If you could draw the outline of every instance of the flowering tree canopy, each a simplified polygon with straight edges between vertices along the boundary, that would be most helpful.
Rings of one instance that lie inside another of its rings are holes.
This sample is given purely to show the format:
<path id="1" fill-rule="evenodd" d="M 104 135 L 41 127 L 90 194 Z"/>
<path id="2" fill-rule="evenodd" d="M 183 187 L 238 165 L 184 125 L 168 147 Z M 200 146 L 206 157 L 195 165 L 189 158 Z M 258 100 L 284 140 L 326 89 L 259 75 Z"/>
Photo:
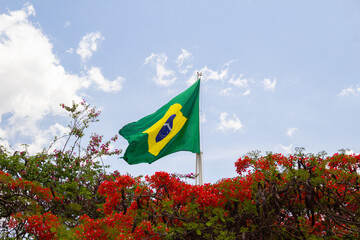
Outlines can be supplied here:
<path id="1" fill-rule="evenodd" d="M 33 238 L 40 239 L 286 239 L 358 239 L 360 234 L 360 182 L 359 177 L 360 155 L 348 155 L 343 151 L 327 157 L 325 153 L 313 154 L 306 154 L 299 148 L 295 154 L 286 156 L 270 153 L 262 157 L 256 152 L 250 153 L 234 162 L 238 177 L 222 179 L 215 183 L 198 186 L 190 184 L 182 178 L 194 175 L 185 176 L 163 172 L 158 172 L 151 176 L 135 177 L 128 175 L 121 175 L 117 172 L 106 173 L 101 163 L 101 156 L 121 154 L 119 150 L 110 151 L 110 141 L 116 141 L 116 137 L 109 141 L 103 143 L 101 136 L 93 134 L 86 148 L 82 148 L 80 144 L 86 128 L 97 119 L 99 113 L 86 102 L 70 106 L 60 105 L 69 112 L 73 120 L 69 132 L 65 137 L 61 148 L 52 149 L 61 138 L 55 139 L 50 148 L 31 156 L 25 151 L 11 154 L 4 146 L 0 150 L 0 195 L 1 237 L 11 239 Z"/>

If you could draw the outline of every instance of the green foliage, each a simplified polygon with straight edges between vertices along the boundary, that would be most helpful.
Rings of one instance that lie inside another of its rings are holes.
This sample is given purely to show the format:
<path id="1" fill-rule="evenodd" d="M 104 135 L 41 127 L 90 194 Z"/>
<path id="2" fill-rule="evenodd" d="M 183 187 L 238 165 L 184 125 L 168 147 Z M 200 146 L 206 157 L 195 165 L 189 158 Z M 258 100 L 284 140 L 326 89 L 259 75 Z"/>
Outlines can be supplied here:
<path id="1" fill-rule="evenodd" d="M 49 190 L 51 201 L 43 201 L 31 195 L 27 194 L 28 188 L 15 190 L 2 185 L 1 189 L 0 198 L 0 217 L 7 220 L 6 222 L 10 221 L 10 216 L 19 212 L 25 215 L 50 212 L 60 218 L 65 230 L 78 224 L 78 220 L 80 216 L 86 214 L 96 219 L 102 215 L 96 208 L 105 202 L 105 198 L 99 194 L 97 191 L 102 181 L 115 178 L 118 173 L 106 174 L 105 168 L 109 166 L 103 166 L 101 157 L 115 155 L 119 155 L 121 151 L 119 150 L 110 151 L 109 145 L 112 141 L 116 141 L 116 136 L 111 140 L 106 142 L 102 142 L 102 137 L 95 134 L 91 135 L 87 147 L 81 145 L 82 140 L 85 136 L 85 131 L 91 123 L 97 122 L 100 112 L 84 101 L 79 104 L 73 102 L 72 106 L 59 105 L 69 113 L 69 117 L 72 119 L 69 125 L 69 131 L 65 135 L 55 138 L 48 148 L 39 153 L 31 155 L 26 151 L 10 153 L 4 146 L 0 146 L 0 171 L 4 174 L 8 174 L 13 177 L 15 182 L 19 180 L 25 180 Z M 6 233 L 4 229 L 3 235 L 10 237 L 15 231 Z M 62 234 L 67 234 L 63 229 Z M 36 202 L 36 204 L 28 204 L 32 202 Z"/>

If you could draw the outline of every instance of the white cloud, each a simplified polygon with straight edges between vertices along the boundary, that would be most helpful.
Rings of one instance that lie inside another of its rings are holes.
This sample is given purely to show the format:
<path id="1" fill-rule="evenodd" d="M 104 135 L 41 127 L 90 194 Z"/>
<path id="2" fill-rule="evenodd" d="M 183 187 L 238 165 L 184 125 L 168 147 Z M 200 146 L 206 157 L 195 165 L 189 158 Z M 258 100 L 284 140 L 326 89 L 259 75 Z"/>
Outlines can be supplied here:
<path id="1" fill-rule="evenodd" d="M 235 60 L 231 60 L 227 62 L 223 65 L 226 67 L 229 67 L 234 61 L 235 63 Z"/>
<path id="2" fill-rule="evenodd" d="M 241 75 L 237 78 L 233 78 L 235 77 L 233 75 L 229 81 L 228 81 L 231 85 L 241 88 L 246 88 L 246 91 L 242 94 L 245 96 L 250 94 L 250 90 L 248 86 L 248 83 L 252 80 L 242 78 L 243 76 L 243 74 L 239 74 Z"/>
<path id="3" fill-rule="evenodd" d="M 339 94 L 339 96 L 343 96 L 358 95 L 360 92 L 360 86 L 356 85 L 358 86 L 351 86 L 342 90 Z"/>
<path id="4" fill-rule="evenodd" d="M 175 61 L 178 67 L 180 73 L 185 74 L 189 71 L 188 70 L 192 68 L 192 65 L 188 64 L 186 65 L 185 63 L 192 59 L 192 54 L 188 51 L 184 49 L 181 49 L 182 53 L 177 57 L 176 61 Z"/>
<path id="5" fill-rule="evenodd" d="M 299 130 L 297 129 L 299 128 L 288 128 L 286 134 L 288 134 L 286 135 L 290 137 Z"/>
<path id="6" fill-rule="evenodd" d="M 269 90 L 274 91 L 275 89 L 276 84 L 276 80 L 275 78 L 272 82 L 269 78 L 265 78 L 262 82 L 263 86 L 265 89 L 265 90 Z"/>
<path id="7" fill-rule="evenodd" d="M 242 94 L 245 96 L 249 95 L 251 93 L 250 89 L 248 89 Z"/>
<path id="8" fill-rule="evenodd" d="M 68 128 L 67 128 L 62 125 L 58 123 L 56 123 L 45 129 L 29 128 L 32 126 L 28 126 L 28 130 L 29 129 L 31 129 L 32 134 L 36 135 L 37 136 L 31 144 L 31 149 L 29 149 L 33 152 L 37 152 L 41 151 L 44 147 L 49 145 L 49 140 L 54 138 L 54 136 L 62 136 L 68 132 Z M 53 147 L 55 148 L 55 149 L 60 147 L 64 141 L 64 140 L 65 139 L 57 141 Z"/>
<path id="9" fill-rule="evenodd" d="M 284 151 L 285 151 L 286 154 L 291 154 L 292 152 L 293 144 L 288 145 L 290 146 L 279 145 L 279 148 Z"/>
<path id="10" fill-rule="evenodd" d="M 122 88 L 122 83 L 125 79 L 122 77 L 116 77 L 118 78 L 113 81 L 110 81 L 106 79 L 105 78 L 101 72 L 100 68 L 96 67 L 92 67 L 88 72 L 88 79 L 96 84 L 98 88 L 99 89 L 106 92 L 113 92 L 120 91 Z"/>
<path id="11" fill-rule="evenodd" d="M 47 129 L 40 123 L 46 116 L 66 116 L 65 112 L 59 107 L 60 103 L 70 104 L 72 100 L 79 101 L 83 98 L 78 91 L 85 89 L 94 84 L 99 88 L 106 91 L 115 89 L 120 90 L 120 84 L 123 79 L 118 79 L 111 83 L 101 76 L 100 71 L 96 72 L 96 67 L 93 72 L 89 71 L 88 76 L 81 76 L 67 72 L 53 52 L 53 46 L 49 39 L 41 30 L 41 28 L 33 24 L 28 18 L 36 13 L 34 9 L 31 5 L 26 5 L 23 9 L 0 15 L 0 81 L 1 85 L 0 92 L 0 118 L 3 117 L 0 128 L 0 137 L 8 141 L 15 138 L 27 139 L 25 143 L 30 143 L 34 150 L 39 150 L 42 143 L 49 143 L 49 138 L 51 134 L 63 132 L 63 128 L 59 125 L 55 123 Z M 7 115 L 6 119 L 2 116 Z"/>
<path id="12" fill-rule="evenodd" d="M 0 146 L 6 147 L 8 149 L 10 148 L 10 144 L 9 143 L 6 139 L 6 135 L 5 131 L 0 128 Z"/>
<path id="13" fill-rule="evenodd" d="M 222 112 L 220 115 L 219 120 L 220 118 L 220 122 L 218 125 L 217 129 L 223 131 L 227 131 L 225 130 L 232 129 L 234 133 L 235 132 L 241 129 L 243 126 L 241 122 L 238 117 L 234 114 L 232 119 L 228 118 L 228 114 L 226 112 Z"/>
<path id="14" fill-rule="evenodd" d="M 197 72 L 203 73 L 202 74 L 202 78 L 201 78 L 203 82 L 206 82 L 210 80 L 225 80 L 228 75 L 229 69 L 228 67 L 220 71 L 217 71 L 210 69 L 206 66 L 205 66 L 199 70 L 194 71 L 190 78 L 189 78 L 187 82 L 189 85 L 193 84 L 197 79 L 193 76 L 196 76 Z"/>
<path id="15" fill-rule="evenodd" d="M 157 85 L 167 87 L 171 85 L 176 82 L 176 78 L 174 75 L 174 71 L 170 70 L 165 67 L 165 63 L 167 62 L 167 56 L 164 54 L 156 54 L 152 53 L 149 57 L 146 58 L 144 64 L 149 64 L 154 67 L 155 67 L 156 71 L 156 77 L 153 77 L 153 79 Z"/>
<path id="16" fill-rule="evenodd" d="M 78 77 L 65 71 L 52 51 L 52 45 L 48 38 L 42 33 L 40 29 L 33 26 L 27 19 L 34 11 L 32 6 L 28 5 L 24 9 L 0 15 L 0 34 L 6 38 L 6 42 L 0 42 L 0 77 L 1 81 L 0 96 L 2 100 L 0 103 L 0 114 L 13 111 L 15 115 L 13 118 L 18 117 L 32 116 L 32 118 L 37 119 L 42 118 L 42 111 L 53 112 L 57 112 L 48 103 L 44 104 L 44 100 L 58 104 L 65 99 L 70 100 L 74 99 L 77 90 L 87 85 Z"/>
<path id="17" fill-rule="evenodd" d="M 87 34 L 86 34 L 79 43 L 76 53 L 81 57 L 82 61 L 86 62 L 89 58 L 90 59 L 93 53 L 93 52 L 97 51 L 99 42 L 100 40 L 104 40 L 104 37 L 101 36 L 101 33 L 97 32 L 92 32 Z"/>
<path id="18" fill-rule="evenodd" d="M 66 53 L 71 54 L 73 54 L 74 50 L 75 49 L 71 48 L 67 50 L 66 49 Z"/>
<path id="19" fill-rule="evenodd" d="M 345 153 L 347 155 L 351 155 L 356 153 L 352 150 L 348 149 L 347 150 L 346 148 Z"/>
<path id="20" fill-rule="evenodd" d="M 246 79 L 242 79 L 243 74 L 242 76 L 242 74 L 237 78 L 235 80 L 233 76 L 229 81 L 229 83 L 233 85 L 241 88 L 245 88 L 248 87 L 248 81 L 250 80 Z"/>
<path id="21" fill-rule="evenodd" d="M 205 81 L 210 80 L 223 80 L 227 77 L 229 69 L 227 68 L 223 70 L 219 71 L 215 71 L 210 69 L 205 66 L 205 67 L 200 70 L 199 72 L 201 72 Z"/>
<path id="22" fill-rule="evenodd" d="M 220 91 L 220 95 L 227 96 L 229 96 L 231 94 L 232 90 L 232 88 L 230 87 L 223 89 Z"/>

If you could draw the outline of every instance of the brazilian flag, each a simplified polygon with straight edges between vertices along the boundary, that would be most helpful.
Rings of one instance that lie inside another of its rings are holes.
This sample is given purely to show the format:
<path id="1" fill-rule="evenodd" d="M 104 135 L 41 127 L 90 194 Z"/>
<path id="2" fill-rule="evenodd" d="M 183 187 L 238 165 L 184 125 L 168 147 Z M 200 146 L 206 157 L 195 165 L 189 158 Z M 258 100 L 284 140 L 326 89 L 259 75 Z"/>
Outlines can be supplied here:
<path id="1" fill-rule="evenodd" d="M 124 126 L 119 132 L 129 143 L 124 155 L 122 158 L 130 164 L 147 163 L 151 163 L 169 154 L 180 151 L 189 151 L 195 153 L 200 153 L 199 122 L 199 99 L 200 79 L 186 90 L 175 97 L 155 112 L 135 122 L 130 123 Z"/>

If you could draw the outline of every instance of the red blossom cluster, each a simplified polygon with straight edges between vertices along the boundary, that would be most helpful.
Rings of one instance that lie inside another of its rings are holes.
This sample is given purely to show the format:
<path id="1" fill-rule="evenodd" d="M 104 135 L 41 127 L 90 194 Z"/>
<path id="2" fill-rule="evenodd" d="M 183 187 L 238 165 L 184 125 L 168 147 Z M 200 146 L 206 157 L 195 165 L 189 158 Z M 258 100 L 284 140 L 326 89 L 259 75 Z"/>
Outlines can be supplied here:
<path id="1" fill-rule="evenodd" d="M 225 236 L 229 239 L 305 239 L 342 238 L 355 239 L 359 237 L 360 229 L 360 180 L 359 176 L 360 166 L 360 155 L 335 154 L 327 157 L 312 154 L 306 155 L 300 153 L 294 155 L 270 154 L 263 156 L 246 156 L 238 159 L 234 164 L 239 177 L 223 179 L 214 184 L 194 185 L 182 180 L 178 177 L 186 175 L 157 172 L 153 176 L 135 177 L 114 173 L 112 179 L 101 172 L 98 179 L 102 179 L 97 192 L 104 197 L 104 202 L 96 205 L 98 215 L 83 215 L 78 218 L 78 223 L 69 229 L 69 234 L 78 239 L 214 239 Z M 12 215 L 9 227 L 15 229 L 22 225 L 26 233 L 41 239 L 55 239 L 59 237 L 59 230 L 62 223 L 55 214 L 48 211 L 42 213 L 27 215 L 20 212 Z M 23 194 L 33 201 L 37 201 L 39 212 L 46 204 L 64 200 L 54 197 L 61 195 L 22 178 L 15 179 L 11 174 L 0 172 L 1 191 Z M 63 153 L 55 152 L 61 157 Z"/>
<path id="2" fill-rule="evenodd" d="M 15 227 L 20 222 L 24 223 L 24 227 L 26 231 L 30 234 L 32 234 L 38 237 L 39 239 L 46 240 L 58 239 L 57 234 L 57 232 L 60 226 L 57 216 L 53 215 L 50 211 L 41 215 L 23 216 L 21 214 L 17 214 L 13 217 L 15 224 L 12 224 L 12 227 Z"/>
<path id="3" fill-rule="evenodd" d="M 11 175 L 0 170 L 0 191 L 2 192 L 3 198 L 8 194 L 10 196 L 15 193 L 31 199 L 35 200 L 39 202 L 44 202 L 61 201 L 60 197 L 54 197 L 51 192 L 49 188 L 39 186 L 39 184 L 20 178 L 14 178 Z"/>
<path id="4" fill-rule="evenodd" d="M 224 235 L 229 239 L 288 239 L 358 238 L 360 231 L 360 181 L 359 177 L 360 155 L 335 154 L 328 157 L 301 154 L 286 156 L 279 154 L 270 154 L 266 156 L 246 156 L 237 160 L 235 166 L 239 176 L 234 178 L 225 178 L 216 183 L 199 186 L 188 183 L 180 179 L 178 174 L 169 174 L 165 172 L 157 172 L 153 175 L 142 178 L 116 174 L 113 180 L 104 176 L 97 192 L 106 199 L 98 207 L 99 216 L 95 218 L 87 215 L 80 216 L 78 224 L 70 230 L 76 239 L 214 239 Z M 40 239 L 57 239 L 61 222 L 52 212 L 46 212 L 42 214 L 28 215 L 14 214 L 9 226 L 14 228 L 23 222 L 26 232 Z M 48 201 L 56 201 L 48 188 L 36 187 L 30 182 L 20 179 L 14 180 L 9 174 L 0 172 L 0 179 L 5 189 L 27 189 L 29 193 L 36 194 L 33 199 Z"/>
<path id="5" fill-rule="evenodd" d="M 279 154 L 270 154 L 256 158 L 245 156 L 234 163 L 240 177 L 223 179 L 216 183 L 197 186 L 181 181 L 176 175 L 172 175 L 165 172 L 158 172 L 151 176 L 147 176 L 141 181 L 128 175 L 119 176 L 115 181 L 104 181 L 98 191 L 107 198 L 103 210 L 105 217 L 101 219 L 82 218 L 82 222 L 79 226 L 81 233 L 88 233 L 81 239 L 95 239 L 101 235 L 105 239 L 162 239 L 166 238 L 175 239 L 211 239 L 216 236 L 225 235 L 232 239 L 276 239 L 281 238 L 322 239 L 330 236 L 338 238 L 359 236 L 360 227 L 359 196 L 360 182 L 359 177 L 360 155 L 352 155 L 336 154 L 330 157 L 323 158 L 315 155 L 294 155 L 286 156 Z"/>

